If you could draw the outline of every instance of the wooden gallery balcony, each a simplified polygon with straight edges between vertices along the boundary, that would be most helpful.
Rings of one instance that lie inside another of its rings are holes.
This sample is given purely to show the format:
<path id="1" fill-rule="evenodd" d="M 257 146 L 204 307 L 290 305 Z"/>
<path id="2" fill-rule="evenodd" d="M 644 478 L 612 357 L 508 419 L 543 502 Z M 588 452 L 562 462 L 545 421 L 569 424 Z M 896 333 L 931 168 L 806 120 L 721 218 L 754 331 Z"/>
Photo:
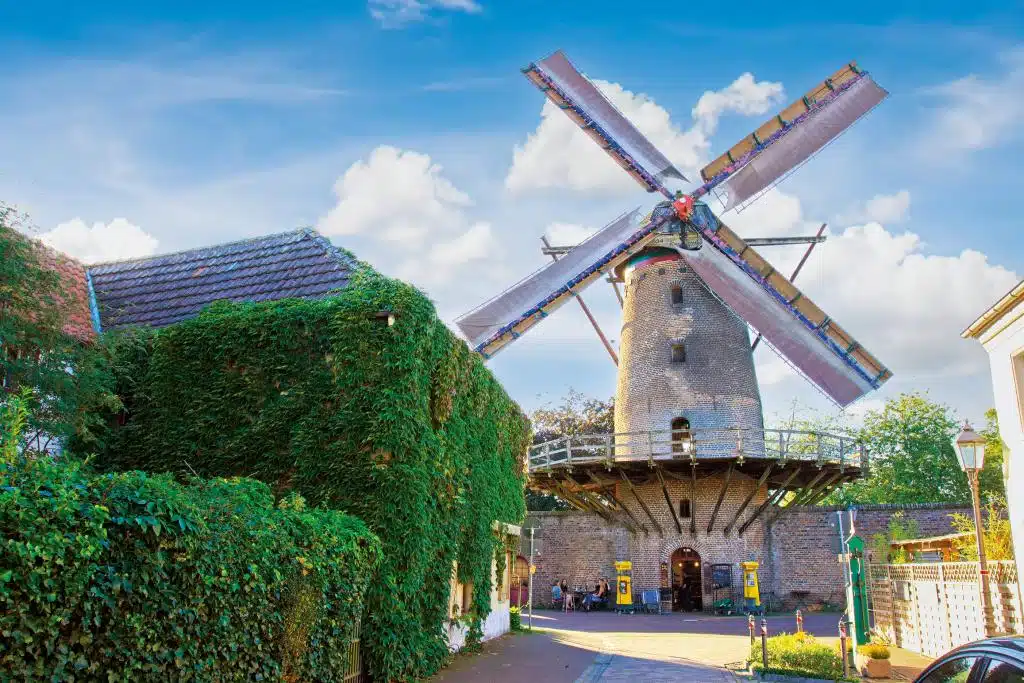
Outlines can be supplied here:
<path id="1" fill-rule="evenodd" d="M 531 447 L 527 464 L 530 486 L 556 495 L 578 509 L 594 512 L 609 520 L 646 532 L 648 526 L 631 514 L 622 501 L 627 491 L 647 513 L 647 502 L 636 490 L 642 485 L 659 484 L 668 502 L 669 494 L 666 480 L 680 480 L 697 490 L 699 480 L 714 478 L 719 489 L 710 528 L 730 486 L 744 480 L 749 493 L 734 518 L 736 522 L 761 488 L 767 491 L 764 501 L 737 530 L 740 534 L 770 506 L 779 512 L 798 506 L 818 503 L 843 484 L 867 475 L 869 460 L 864 444 L 851 436 L 819 431 L 779 429 L 749 430 L 734 429 L 681 430 L 565 436 Z M 730 524 L 723 529 L 727 534 L 734 525 Z M 756 487 L 750 488 L 750 479 L 756 480 Z"/>

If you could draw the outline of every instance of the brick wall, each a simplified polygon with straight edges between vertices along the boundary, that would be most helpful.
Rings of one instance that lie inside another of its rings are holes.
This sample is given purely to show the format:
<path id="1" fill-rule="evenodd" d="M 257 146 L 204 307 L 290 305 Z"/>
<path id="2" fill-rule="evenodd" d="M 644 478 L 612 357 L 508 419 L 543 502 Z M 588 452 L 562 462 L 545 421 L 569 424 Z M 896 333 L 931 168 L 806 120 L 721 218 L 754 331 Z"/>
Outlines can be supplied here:
<path id="1" fill-rule="evenodd" d="M 677 529 L 659 483 L 640 483 L 635 488 L 660 526 L 661 534 L 655 530 L 648 516 L 627 488 L 620 484 L 616 494 L 636 519 L 649 528 L 648 533 L 631 533 L 622 526 L 612 526 L 595 514 L 576 511 L 529 513 L 525 527 L 535 527 L 535 541 L 540 553 L 536 559 L 535 596 L 539 603 L 547 600 L 552 582 L 564 580 L 571 585 L 593 585 L 599 576 L 614 577 L 614 561 L 627 559 L 633 562 L 633 585 L 637 591 L 661 586 L 661 562 L 669 562 L 674 551 L 682 547 L 692 548 L 701 556 L 705 596 L 711 596 L 710 575 L 712 563 L 728 563 L 734 565 L 747 560 L 765 561 L 765 529 L 762 518 L 750 526 L 741 537 L 736 534 L 738 523 L 727 537 L 721 532 L 757 482 L 741 474 L 735 473 L 717 516 L 712 534 L 707 533 L 708 524 L 723 483 L 722 474 L 702 475 L 698 469 L 696 495 L 691 494 L 691 482 L 666 479 L 669 497 L 678 515 L 679 500 L 690 499 L 697 530 L 696 536 L 690 533 L 690 519 L 679 519 L 682 534 Z M 742 517 L 741 522 L 764 500 L 764 490 L 757 493 Z M 762 580 L 770 580 L 772 568 L 766 565 Z M 523 545 L 528 546 L 529 532 L 524 530 Z M 738 567 L 733 579 L 739 585 Z"/>
<path id="2" fill-rule="evenodd" d="M 790 606 L 794 605 L 793 591 L 805 591 L 808 596 L 798 598 L 809 604 L 828 602 L 838 605 L 844 604 L 842 570 L 835 553 L 836 528 L 832 525 L 837 507 L 797 508 L 768 523 L 759 519 L 742 536 L 721 534 L 755 481 L 735 475 L 710 535 L 706 531 L 711 512 L 721 488 L 721 474 L 698 479 L 695 509 L 698 534 L 690 535 L 689 520 L 680 520 L 684 531 L 678 534 L 659 484 L 645 483 L 636 488 L 663 529 L 663 533 L 655 532 L 643 510 L 625 489 L 616 494 L 651 531 L 632 533 L 620 525 L 611 525 L 595 514 L 577 511 L 529 513 L 522 538 L 524 556 L 529 542 L 529 527 L 535 528 L 536 560 L 535 599 L 539 605 L 549 600 L 551 582 L 564 580 L 571 585 L 593 585 L 600 576 L 614 577 L 614 562 L 623 558 L 633 561 L 633 582 L 636 590 L 660 587 L 661 563 L 669 561 L 675 549 L 688 546 L 699 553 L 704 569 L 705 596 L 710 596 L 710 566 L 714 563 L 737 563 L 751 559 L 761 562 L 759 574 L 763 594 L 772 591 L 777 599 Z M 917 520 L 923 537 L 953 532 L 949 515 L 955 512 L 969 513 L 969 507 L 940 505 L 862 506 L 856 513 L 856 532 L 869 541 L 873 534 L 886 531 L 890 517 L 902 510 L 904 518 Z M 677 507 L 679 498 L 690 497 L 690 483 L 670 479 L 667 483 L 671 500 Z M 744 520 L 765 497 L 762 489 L 744 513 Z M 732 577 L 736 586 L 734 598 L 739 598 L 739 571 L 737 566 Z"/>
<path id="3" fill-rule="evenodd" d="M 796 601 L 791 591 L 805 591 L 809 593 L 808 602 L 828 601 L 837 604 L 844 604 L 842 569 L 835 552 L 838 534 L 835 524 L 837 507 L 809 507 L 792 510 L 770 523 L 768 552 L 771 557 L 777 579 L 773 587 L 777 597 L 789 605 Z M 873 534 L 885 532 L 893 515 L 902 511 L 904 519 L 917 521 L 921 536 L 932 536 L 953 533 L 950 515 L 954 513 L 970 514 L 970 507 L 941 504 L 924 504 L 920 505 L 884 505 L 862 506 L 856 511 L 855 530 L 869 545 Z M 849 518 L 844 515 L 844 526 Z"/>

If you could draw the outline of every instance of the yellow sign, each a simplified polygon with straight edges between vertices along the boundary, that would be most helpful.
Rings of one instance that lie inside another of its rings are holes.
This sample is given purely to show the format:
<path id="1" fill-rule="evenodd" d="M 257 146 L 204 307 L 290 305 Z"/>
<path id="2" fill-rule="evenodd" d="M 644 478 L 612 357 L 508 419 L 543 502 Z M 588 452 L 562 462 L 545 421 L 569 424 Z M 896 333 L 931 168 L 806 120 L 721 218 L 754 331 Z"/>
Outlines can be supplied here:
<path id="1" fill-rule="evenodd" d="M 536 573 L 536 565 L 531 564 L 529 570 L 531 575 Z"/>
<path id="2" fill-rule="evenodd" d="M 618 571 L 627 571 L 631 570 L 632 565 L 631 561 L 616 561 L 614 564 L 615 569 Z"/>

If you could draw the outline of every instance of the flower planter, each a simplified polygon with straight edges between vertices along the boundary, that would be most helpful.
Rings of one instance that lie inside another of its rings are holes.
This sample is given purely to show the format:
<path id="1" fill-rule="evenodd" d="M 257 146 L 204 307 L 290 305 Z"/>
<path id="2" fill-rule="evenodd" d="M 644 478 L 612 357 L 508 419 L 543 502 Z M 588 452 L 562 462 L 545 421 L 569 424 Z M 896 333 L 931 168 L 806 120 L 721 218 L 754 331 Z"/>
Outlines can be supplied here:
<path id="1" fill-rule="evenodd" d="M 858 653 L 855 658 L 855 662 L 860 673 L 863 677 L 873 679 L 886 679 L 891 677 L 891 664 L 889 659 L 877 659 L 864 656 Z"/>

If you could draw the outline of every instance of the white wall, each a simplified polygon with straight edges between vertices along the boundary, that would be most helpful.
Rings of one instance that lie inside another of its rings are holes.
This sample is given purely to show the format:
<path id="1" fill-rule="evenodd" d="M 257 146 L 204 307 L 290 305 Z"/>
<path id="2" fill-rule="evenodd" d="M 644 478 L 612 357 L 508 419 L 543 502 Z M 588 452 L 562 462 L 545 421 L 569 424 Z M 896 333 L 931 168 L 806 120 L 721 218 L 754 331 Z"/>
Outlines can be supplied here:
<path id="1" fill-rule="evenodd" d="M 1024 577 L 1024 413 L 1024 325 L 1024 302 L 1020 302 L 991 325 L 979 338 L 989 355 L 995 401 L 1001 437 L 1004 443 L 1005 471 L 1009 514 L 1019 575 Z"/>
<path id="2" fill-rule="evenodd" d="M 486 641 L 509 632 L 510 628 L 510 605 L 508 584 L 511 575 L 510 568 L 506 567 L 504 601 L 497 588 L 497 563 L 492 559 L 492 588 L 490 594 L 490 602 L 491 610 L 482 625 L 483 640 Z M 449 649 L 454 652 L 462 649 L 465 645 L 468 627 L 449 622 L 446 626 L 449 639 Z M 515 556 L 513 553 L 512 559 L 513 563 Z"/>

